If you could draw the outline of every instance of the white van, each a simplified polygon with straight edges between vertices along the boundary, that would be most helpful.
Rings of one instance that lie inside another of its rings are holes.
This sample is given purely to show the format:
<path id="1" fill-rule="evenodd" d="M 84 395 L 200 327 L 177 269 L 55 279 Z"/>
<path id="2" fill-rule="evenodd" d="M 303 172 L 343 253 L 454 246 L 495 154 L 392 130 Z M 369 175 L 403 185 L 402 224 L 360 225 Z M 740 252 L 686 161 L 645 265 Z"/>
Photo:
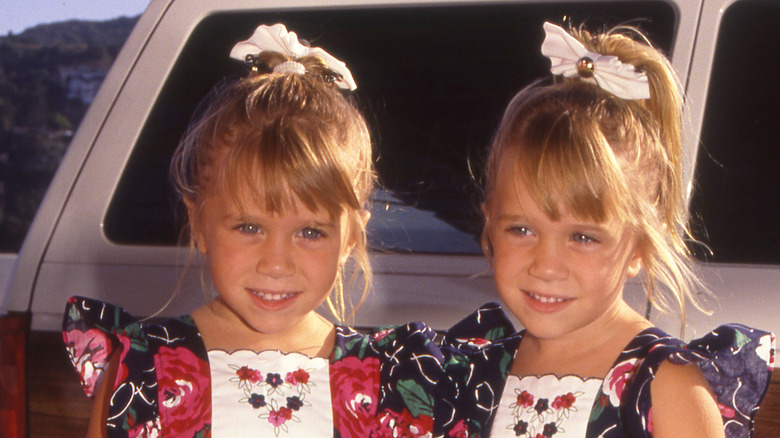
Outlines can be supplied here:
<path id="1" fill-rule="evenodd" d="M 695 235 L 711 249 L 695 246 L 703 278 L 716 295 L 710 316 L 690 310 L 685 337 L 697 336 L 723 322 L 743 322 L 780 333 L 780 178 L 780 103 L 780 1 L 756 0 L 490 1 L 326 0 L 152 0 L 120 53 L 70 145 L 18 256 L 0 258 L 0 272 L 10 272 L 0 296 L 1 327 L 21 326 L 15 348 L 37 348 L 27 337 L 27 323 L 34 333 L 59 331 L 65 302 L 70 295 L 90 296 L 119 304 L 135 315 L 151 315 L 164 307 L 163 316 L 188 312 L 203 302 L 198 269 L 191 269 L 170 305 L 165 306 L 182 275 L 188 249 L 178 244 L 185 214 L 172 193 L 167 175 L 169 159 L 198 101 L 218 80 L 242 73 L 243 66 L 226 56 L 234 42 L 247 38 L 258 24 L 280 22 L 347 63 L 358 83 L 357 98 L 372 124 L 382 188 L 375 195 L 370 229 L 376 289 L 358 313 L 355 325 L 372 327 L 421 319 L 442 330 L 484 302 L 498 300 L 487 264 L 476 241 L 480 230 L 478 181 L 487 146 L 503 110 L 514 93 L 534 79 L 548 75 L 549 62 L 539 53 L 543 21 L 585 23 L 591 30 L 626 23 L 640 27 L 670 57 L 687 90 L 686 177 Z M 679 333 L 678 320 L 647 311 L 651 319 L 671 333 Z M 644 312 L 646 305 L 636 282 L 627 287 L 633 303 Z M 25 388 L 5 386 L 0 391 L 24 398 Z M 15 432 L 25 434 L 26 421 L 22 413 Z M 774 430 L 780 427 L 780 416 L 774 415 Z"/>

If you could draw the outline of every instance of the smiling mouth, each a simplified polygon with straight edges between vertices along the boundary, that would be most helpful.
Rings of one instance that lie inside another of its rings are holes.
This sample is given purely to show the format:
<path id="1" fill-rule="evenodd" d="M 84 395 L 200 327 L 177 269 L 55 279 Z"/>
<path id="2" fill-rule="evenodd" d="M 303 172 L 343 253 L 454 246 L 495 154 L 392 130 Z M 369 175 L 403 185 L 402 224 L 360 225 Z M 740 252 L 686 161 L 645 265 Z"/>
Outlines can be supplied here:
<path id="1" fill-rule="evenodd" d="M 264 292 L 253 290 L 249 290 L 252 294 L 264 300 L 269 301 L 279 301 L 287 299 L 293 297 L 296 293 L 274 293 Z"/>
<path id="2" fill-rule="evenodd" d="M 544 296 L 539 295 L 526 291 L 525 293 L 532 298 L 542 303 L 546 304 L 550 304 L 561 303 L 571 300 L 571 298 L 560 298 L 556 297 Z"/>

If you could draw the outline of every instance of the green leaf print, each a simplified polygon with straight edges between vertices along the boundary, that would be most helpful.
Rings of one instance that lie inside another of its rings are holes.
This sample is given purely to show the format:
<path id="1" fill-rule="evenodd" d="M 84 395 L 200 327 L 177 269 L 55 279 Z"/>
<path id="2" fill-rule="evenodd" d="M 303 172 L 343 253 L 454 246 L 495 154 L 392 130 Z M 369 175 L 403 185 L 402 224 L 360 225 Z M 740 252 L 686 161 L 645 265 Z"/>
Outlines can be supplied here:
<path id="1" fill-rule="evenodd" d="M 508 354 L 510 353 L 506 351 L 504 351 L 504 353 L 499 364 L 500 368 L 499 368 L 505 376 L 507 374 L 512 361 L 512 355 Z"/>
<path id="2" fill-rule="evenodd" d="M 417 418 L 421 415 L 433 416 L 433 406 L 434 400 L 432 396 L 428 394 L 419 384 L 412 380 L 399 380 L 397 386 L 397 390 L 410 413 Z"/>
<path id="3" fill-rule="evenodd" d="M 595 405 L 590 415 L 589 422 L 592 422 L 599 418 L 604 410 L 607 404 L 609 404 L 609 398 L 599 390 L 599 401 Z"/>
<path id="4" fill-rule="evenodd" d="M 505 336 L 505 332 L 506 332 L 505 328 L 501 327 L 497 327 L 490 330 L 486 333 L 485 338 L 486 339 L 490 341 L 494 341 L 500 339 Z"/>
<path id="5" fill-rule="evenodd" d="M 738 349 L 742 348 L 745 345 L 751 342 L 750 338 L 744 334 L 740 331 L 736 331 L 735 336 L 736 334 L 736 337 L 735 342 Z"/>

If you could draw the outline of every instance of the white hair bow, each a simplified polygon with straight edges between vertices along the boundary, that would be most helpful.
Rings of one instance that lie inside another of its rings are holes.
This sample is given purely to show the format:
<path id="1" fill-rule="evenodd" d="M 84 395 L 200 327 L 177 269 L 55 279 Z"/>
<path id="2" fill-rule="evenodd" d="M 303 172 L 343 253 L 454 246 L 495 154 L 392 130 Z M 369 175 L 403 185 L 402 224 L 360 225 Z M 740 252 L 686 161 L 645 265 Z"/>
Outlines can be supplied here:
<path id="1" fill-rule="evenodd" d="M 318 47 L 313 48 L 305 46 L 299 42 L 297 35 L 293 32 L 288 32 L 284 24 L 276 24 L 271 26 L 259 25 L 250 39 L 237 43 L 231 50 L 230 57 L 242 61 L 246 61 L 248 55 L 256 55 L 263 51 L 276 51 L 295 58 L 299 58 L 311 55 L 321 57 L 330 69 L 339 74 L 342 78 L 337 78 L 336 83 L 339 87 L 344 89 L 355 90 L 357 87 L 348 68 L 345 64 Z M 287 62 L 280 65 L 281 69 L 274 69 L 278 71 L 302 73 L 303 66 L 296 62 Z"/>
<path id="2" fill-rule="evenodd" d="M 650 92 L 647 74 L 636 72 L 634 65 L 622 63 L 616 56 L 608 56 L 588 51 L 582 43 L 573 37 L 560 27 L 546 21 L 543 26 L 546 36 L 542 46 L 542 53 L 552 61 L 551 72 L 556 75 L 562 75 L 567 78 L 580 77 L 585 80 L 595 80 L 599 87 L 614 94 L 620 98 L 632 100 L 650 98 Z"/>

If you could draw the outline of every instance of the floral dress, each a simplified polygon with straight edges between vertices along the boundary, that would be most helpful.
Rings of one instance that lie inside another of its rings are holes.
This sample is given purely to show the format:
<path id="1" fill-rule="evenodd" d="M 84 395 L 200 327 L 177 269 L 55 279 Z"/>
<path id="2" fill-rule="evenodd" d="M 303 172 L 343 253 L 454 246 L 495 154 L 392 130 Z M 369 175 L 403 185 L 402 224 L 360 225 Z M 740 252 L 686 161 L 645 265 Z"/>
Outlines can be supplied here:
<path id="1" fill-rule="evenodd" d="M 471 373 L 463 390 L 468 399 L 461 402 L 460 409 L 467 411 L 469 436 L 495 437 L 516 436 L 527 438 L 602 437 L 652 437 L 652 409 L 650 385 L 660 364 L 666 360 L 678 364 L 694 363 L 699 366 L 710 385 L 721 413 L 727 438 L 752 437 L 753 419 L 769 385 L 774 364 L 775 340 L 773 334 L 737 324 L 723 325 L 701 338 L 687 344 L 657 328 L 650 328 L 641 332 L 625 347 L 603 379 L 584 379 L 577 376 L 558 376 L 552 375 L 519 377 L 507 375 L 524 332 L 497 339 L 474 340 L 474 334 L 487 332 L 481 325 L 486 324 L 495 332 L 495 327 L 511 325 L 497 304 L 489 303 L 448 331 L 444 343 L 457 351 L 450 360 L 457 361 L 466 360 Z"/>
<path id="2" fill-rule="evenodd" d="M 63 324 L 63 336 L 70 357 L 81 378 L 84 391 L 91 397 L 112 353 L 119 348 L 120 360 L 109 408 L 107 427 L 109 437 L 209 437 L 219 432 L 213 425 L 231 425 L 235 418 L 247 418 L 259 427 L 255 436 L 324 436 L 347 438 L 374 437 L 466 437 L 466 425 L 455 408 L 458 387 L 448 378 L 441 350 L 433 340 L 435 333 L 423 323 L 414 323 L 366 335 L 347 327 L 337 326 L 335 347 L 329 359 L 272 351 L 256 352 L 241 349 L 237 352 L 207 351 L 192 317 L 186 315 L 153 324 L 139 321 L 117 306 L 87 298 L 73 297 L 68 302 Z"/>

